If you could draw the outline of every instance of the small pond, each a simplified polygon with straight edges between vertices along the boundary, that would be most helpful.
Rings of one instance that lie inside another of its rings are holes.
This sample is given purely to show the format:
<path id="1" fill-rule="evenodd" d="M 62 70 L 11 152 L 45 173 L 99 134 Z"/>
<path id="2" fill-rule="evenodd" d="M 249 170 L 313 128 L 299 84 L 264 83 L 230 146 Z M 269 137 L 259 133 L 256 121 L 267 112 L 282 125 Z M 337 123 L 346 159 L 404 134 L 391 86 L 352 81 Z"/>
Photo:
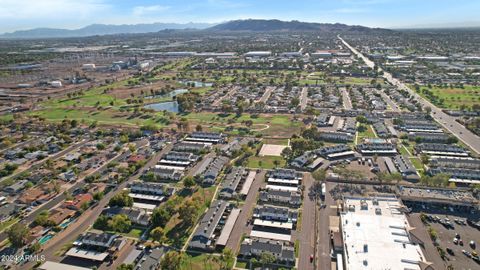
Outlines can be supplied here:
<path id="1" fill-rule="evenodd" d="M 178 113 L 179 111 L 179 106 L 177 102 L 175 101 L 168 101 L 166 102 L 162 102 L 149 104 L 144 106 L 144 108 L 148 109 L 152 109 L 156 111 L 167 111 L 175 113 Z"/>

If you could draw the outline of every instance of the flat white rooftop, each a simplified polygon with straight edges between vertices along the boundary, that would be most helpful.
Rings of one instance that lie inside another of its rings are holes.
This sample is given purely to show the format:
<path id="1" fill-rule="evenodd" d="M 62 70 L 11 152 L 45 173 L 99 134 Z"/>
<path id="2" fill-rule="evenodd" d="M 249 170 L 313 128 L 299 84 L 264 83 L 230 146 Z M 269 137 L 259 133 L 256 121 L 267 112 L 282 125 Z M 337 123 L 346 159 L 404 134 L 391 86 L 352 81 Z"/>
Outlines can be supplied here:
<path id="1" fill-rule="evenodd" d="M 299 184 L 299 180 L 295 179 L 286 179 L 272 178 L 268 178 L 267 182 L 269 183 L 280 184 L 297 185 Z"/>
<path id="2" fill-rule="evenodd" d="M 136 199 L 141 199 L 153 201 L 158 201 L 160 202 L 164 200 L 165 198 L 164 196 L 152 195 L 141 194 L 135 193 L 129 193 L 129 197 Z"/>
<path id="3" fill-rule="evenodd" d="M 196 138 L 189 137 L 185 138 L 185 141 L 202 142 L 209 142 L 216 143 L 220 141 L 220 139 L 203 138 Z"/>
<path id="4" fill-rule="evenodd" d="M 80 267 L 68 264 L 54 262 L 50 261 L 47 261 L 41 265 L 38 269 L 43 270 L 88 270 L 91 268 Z"/>
<path id="5" fill-rule="evenodd" d="M 76 257 L 84 259 L 92 260 L 97 261 L 104 261 L 105 259 L 108 255 L 108 253 L 104 252 L 99 252 L 88 250 L 80 249 L 76 247 L 72 247 L 66 254 L 66 256 Z"/>
<path id="6" fill-rule="evenodd" d="M 151 212 L 157 207 L 159 206 L 156 204 L 152 204 L 142 203 L 134 202 L 133 205 L 134 208 L 137 208 L 146 210 L 150 212 Z"/>
<path id="7" fill-rule="evenodd" d="M 283 234 L 266 232 L 262 231 L 252 230 L 250 234 L 251 237 L 254 237 L 268 239 L 283 241 L 291 241 L 291 235 L 289 234 Z"/>
<path id="8" fill-rule="evenodd" d="M 337 157 L 350 155 L 354 155 L 356 153 L 353 151 L 347 151 L 343 152 L 335 153 L 327 155 L 328 157 L 333 158 Z"/>
<path id="9" fill-rule="evenodd" d="M 464 157 L 468 157 L 469 155 L 468 153 L 464 152 L 451 152 L 433 151 L 422 151 L 422 152 L 430 155 L 443 156 L 453 156 Z"/>
<path id="10" fill-rule="evenodd" d="M 252 184 L 254 180 L 256 175 L 256 171 L 252 171 L 254 170 L 250 171 L 246 178 L 245 183 L 244 183 L 240 192 L 240 194 L 244 195 L 248 195 L 248 193 Z"/>
<path id="11" fill-rule="evenodd" d="M 254 220 L 254 225 L 268 227 L 286 229 L 293 229 L 293 223 L 291 222 L 281 222 L 275 221 L 258 219 L 258 218 Z"/>
<path id="12" fill-rule="evenodd" d="M 450 182 L 460 183 L 469 184 L 480 184 L 480 180 L 464 179 L 454 178 L 450 178 L 449 181 Z"/>
<path id="13" fill-rule="evenodd" d="M 271 185 L 267 184 L 266 187 L 267 189 L 272 190 L 290 191 L 298 191 L 298 187 L 281 186 L 277 185 Z"/>
<path id="14" fill-rule="evenodd" d="M 232 231 L 235 223 L 240 213 L 241 209 L 236 208 L 232 210 L 225 224 L 224 228 L 223 228 L 219 237 L 216 243 L 216 245 L 226 246 L 224 245 L 226 245 Z"/>
<path id="15" fill-rule="evenodd" d="M 155 165 L 155 168 L 162 169 L 173 169 L 178 171 L 182 171 L 185 170 L 185 167 L 177 166 L 160 165 Z"/>
<path id="16" fill-rule="evenodd" d="M 178 161 L 162 159 L 159 163 L 164 164 L 170 164 L 183 166 L 187 166 L 192 162 L 188 161 Z"/>
<path id="17" fill-rule="evenodd" d="M 408 231 L 410 227 L 404 214 L 400 211 L 401 205 L 399 201 L 394 197 L 377 197 L 375 205 L 372 198 L 355 198 L 349 197 L 345 199 L 345 208 L 347 212 L 341 214 L 342 231 L 342 235 L 344 242 L 345 269 L 350 270 L 365 269 L 379 269 L 402 270 L 408 269 L 415 270 L 420 270 L 419 262 L 424 261 L 424 257 L 420 247 L 412 243 L 410 240 Z"/>

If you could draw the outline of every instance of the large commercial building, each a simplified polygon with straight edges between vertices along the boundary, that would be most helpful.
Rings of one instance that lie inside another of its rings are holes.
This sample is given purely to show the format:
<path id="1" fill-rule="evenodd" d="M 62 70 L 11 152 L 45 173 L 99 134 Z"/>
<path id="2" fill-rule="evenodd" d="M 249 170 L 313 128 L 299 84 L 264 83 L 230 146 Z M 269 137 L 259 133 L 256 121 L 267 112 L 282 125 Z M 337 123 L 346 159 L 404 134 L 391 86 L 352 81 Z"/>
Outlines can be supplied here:
<path id="1" fill-rule="evenodd" d="M 381 269 L 402 270 L 406 269 L 417 270 L 427 269 L 429 264 L 425 259 L 424 255 L 420 246 L 420 241 L 412 232 L 413 228 L 409 226 L 408 221 L 403 211 L 404 207 L 396 197 L 392 196 L 372 197 L 374 198 L 344 197 L 345 211 L 341 213 L 341 222 L 343 246 L 344 250 L 343 262 L 345 270 L 370 269 Z"/>

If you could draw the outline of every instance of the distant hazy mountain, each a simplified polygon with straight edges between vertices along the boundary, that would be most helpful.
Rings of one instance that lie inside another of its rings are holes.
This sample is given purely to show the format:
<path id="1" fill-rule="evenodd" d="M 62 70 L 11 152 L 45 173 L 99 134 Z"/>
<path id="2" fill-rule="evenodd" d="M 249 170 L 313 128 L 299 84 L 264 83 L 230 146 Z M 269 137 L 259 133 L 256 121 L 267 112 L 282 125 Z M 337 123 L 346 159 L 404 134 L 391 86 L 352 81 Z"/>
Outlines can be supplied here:
<path id="1" fill-rule="evenodd" d="M 78 29 L 70 30 L 66 29 L 44 28 L 39 28 L 28 30 L 22 30 L 0 35 L 0 38 L 55 38 L 76 37 L 80 37 L 100 35 L 122 34 L 135 33 L 143 33 L 156 32 L 167 29 L 204 29 L 212 26 L 214 24 L 200 23 L 188 23 L 184 24 L 168 23 L 153 23 L 149 24 L 116 25 L 94 24 Z"/>
<path id="2" fill-rule="evenodd" d="M 250 19 L 248 20 L 236 20 L 216 25 L 207 29 L 207 30 L 220 31 L 325 31 L 332 32 L 355 31 L 363 31 L 380 30 L 379 28 L 370 28 L 362 26 L 353 26 L 337 23 L 333 24 L 327 23 L 314 23 L 295 21 L 266 20 Z M 380 29 L 385 30 L 387 29 Z"/>

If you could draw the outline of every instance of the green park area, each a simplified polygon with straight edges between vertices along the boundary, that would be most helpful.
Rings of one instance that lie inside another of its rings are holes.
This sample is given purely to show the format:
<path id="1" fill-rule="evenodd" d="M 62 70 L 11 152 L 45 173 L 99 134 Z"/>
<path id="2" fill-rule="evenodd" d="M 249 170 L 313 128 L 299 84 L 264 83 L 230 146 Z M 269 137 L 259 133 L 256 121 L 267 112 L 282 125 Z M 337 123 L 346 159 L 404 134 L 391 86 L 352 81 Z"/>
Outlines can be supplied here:
<path id="1" fill-rule="evenodd" d="M 283 157 L 275 156 L 251 156 L 250 158 L 249 156 L 247 163 L 247 167 L 252 168 L 272 169 L 278 167 L 284 167 L 286 163 L 285 159 Z"/>
<path id="2" fill-rule="evenodd" d="M 285 115 L 269 115 L 265 114 L 255 115 L 245 113 L 239 116 L 232 113 L 229 114 L 204 112 L 198 113 L 187 113 L 178 115 L 181 118 L 186 118 L 191 124 L 195 125 L 199 124 L 212 130 L 216 131 L 220 131 L 235 135 L 240 131 L 247 129 L 255 134 L 260 134 L 264 136 L 271 136 L 285 138 L 289 137 L 293 134 L 300 131 L 302 123 L 298 121 L 294 121 L 291 116 Z"/>
<path id="3" fill-rule="evenodd" d="M 374 131 L 372 126 L 371 125 L 359 124 L 359 125 L 357 128 L 357 136 L 356 140 L 357 144 L 362 142 L 363 139 L 373 138 L 377 138 L 376 134 Z"/>
<path id="4" fill-rule="evenodd" d="M 456 87 L 446 86 L 442 87 L 438 86 L 430 86 L 432 87 L 424 86 L 419 87 L 413 86 L 412 88 L 423 97 L 427 99 L 435 105 L 442 108 L 458 110 L 473 109 L 479 109 L 480 99 L 480 86 L 465 85 L 463 86 L 454 86 Z"/>

